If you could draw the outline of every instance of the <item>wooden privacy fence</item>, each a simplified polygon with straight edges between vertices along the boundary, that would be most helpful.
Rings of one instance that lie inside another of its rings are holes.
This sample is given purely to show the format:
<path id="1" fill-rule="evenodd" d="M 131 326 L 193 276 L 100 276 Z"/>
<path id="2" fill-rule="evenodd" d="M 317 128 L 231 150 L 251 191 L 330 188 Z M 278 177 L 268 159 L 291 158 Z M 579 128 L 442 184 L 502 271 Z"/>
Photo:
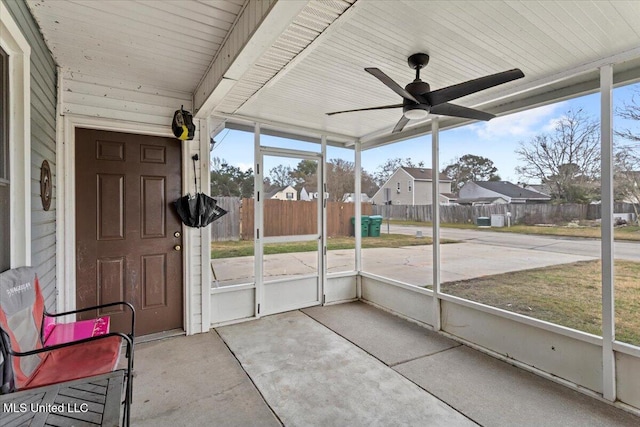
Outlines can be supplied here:
<path id="1" fill-rule="evenodd" d="M 441 223 L 475 223 L 477 217 L 489 217 L 496 214 L 506 214 L 510 211 L 512 224 L 550 224 L 580 220 L 595 220 L 601 218 L 601 204 L 496 204 L 492 205 L 467 206 L 455 205 L 442 205 L 440 209 Z M 372 212 L 385 218 L 416 221 L 432 221 L 432 205 L 372 205 Z M 633 205 L 626 203 L 614 203 L 614 213 L 634 213 Z"/>
<path id="2" fill-rule="evenodd" d="M 316 202 L 275 200 L 264 200 L 264 236 L 302 235 L 309 234 L 314 234 L 318 232 L 317 221 L 317 206 Z M 351 217 L 355 216 L 355 203 L 327 202 L 327 232 L 329 237 L 340 236 L 347 236 L 352 234 L 351 223 Z M 243 240 L 252 240 L 254 236 L 254 200 L 246 198 L 242 200 L 240 235 Z M 362 203 L 362 215 L 371 215 L 371 205 Z"/>
<path id="3" fill-rule="evenodd" d="M 580 220 L 594 220 L 600 218 L 601 204 L 497 204 L 475 206 L 441 205 L 441 223 L 475 223 L 477 217 L 489 217 L 496 214 L 504 215 L 511 212 L 511 224 L 547 224 Z M 317 230 L 317 206 L 316 202 L 298 201 L 266 200 L 265 205 L 264 231 L 266 236 L 315 234 Z M 254 199 L 233 197 L 215 197 L 219 205 L 229 213 L 213 222 L 211 230 L 213 241 L 240 240 L 253 240 Z M 381 215 L 385 218 L 428 222 L 432 220 L 432 205 L 374 205 L 362 203 L 362 215 Z M 327 202 L 327 225 L 329 237 L 352 235 L 351 217 L 355 217 L 355 203 Z M 616 203 L 613 211 L 617 213 L 634 213 L 633 205 L 626 203 Z"/>
<path id="4" fill-rule="evenodd" d="M 450 206 L 444 205 L 440 207 L 441 222 L 446 223 L 474 223 L 477 217 L 489 217 L 493 214 L 506 214 L 508 210 L 506 205 L 499 205 L 466 206 Z M 432 221 L 432 205 L 372 205 L 373 214 L 381 215 L 385 218 L 401 220 L 422 221 L 420 222 Z"/>
<path id="5" fill-rule="evenodd" d="M 240 240 L 240 222 L 241 200 L 239 197 L 218 197 L 214 197 L 214 198 L 219 206 L 226 210 L 228 212 L 224 216 L 214 221 L 211 225 L 211 231 L 212 241 L 217 241 Z"/>
<path id="6" fill-rule="evenodd" d="M 634 206 L 633 204 L 629 203 L 616 202 L 614 205 L 614 213 L 635 213 Z M 601 210 L 602 204 L 593 204 L 588 206 L 587 219 L 597 219 L 601 218 Z"/>
<path id="7" fill-rule="evenodd" d="M 512 216 L 512 223 L 529 225 L 540 224 L 555 224 L 579 220 L 584 220 L 588 219 L 588 204 L 512 204 L 508 206 Z"/>

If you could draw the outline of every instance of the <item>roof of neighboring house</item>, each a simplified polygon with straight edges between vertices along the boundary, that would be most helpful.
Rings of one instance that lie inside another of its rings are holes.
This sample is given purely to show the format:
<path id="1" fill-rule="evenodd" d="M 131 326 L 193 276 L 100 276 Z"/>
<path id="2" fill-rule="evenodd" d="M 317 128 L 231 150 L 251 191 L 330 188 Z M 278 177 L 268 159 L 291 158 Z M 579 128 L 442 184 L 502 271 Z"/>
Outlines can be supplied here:
<path id="1" fill-rule="evenodd" d="M 400 167 L 404 170 L 411 175 L 414 179 L 419 180 L 423 180 L 432 181 L 433 177 L 432 173 L 432 169 L 422 168 Z M 439 176 L 440 181 L 451 182 L 451 179 L 442 173 L 440 173 Z"/>
<path id="2" fill-rule="evenodd" d="M 286 186 L 284 187 L 279 187 L 270 191 L 271 192 L 266 193 L 266 198 L 271 198 L 276 195 L 276 194 L 285 190 L 292 186 Z"/>
<path id="3" fill-rule="evenodd" d="M 342 200 L 343 202 L 348 200 L 351 199 L 355 199 L 355 193 L 345 193 L 343 196 Z M 361 193 L 361 200 L 362 202 L 366 202 L 370 200 L 369 196 L 365 193 Z"/>
<path id="4" fill-rule="evenodd" d="M 455 194 L 451 193 L 440 193 L 440 195 L 445 197 L 451 200 L 456 200 L 457 198 L 457 196 Z"/>
<path id="5" fill-rule="evenodd" d="M 499 196 L 489 197 L 467 198 L 465 199 L 461 198 L 456 200 L 458 204 L 462 205 L 485 204 L 492 204 L 499 200 L 504 200 L 502 201 L 506 203 L 509 201 L 503 197 Z"/>
<path id="6" fill-rule="evenodd" d="M 549 195 L 551 192 L 551 187 L 547 184 L 523 184 L 522 187 L 529 190 L 534 191 L 541 193 L 545 195 Z"/>
<path id="7" fill-rule="evenodd" d="M 507 181 L 474 181 L 475 184 L 486 189 L 506 196 L 510 198 L 522 199 L 545 200 L 550 200 L 550 196 L 540 192 L 526 189 Z"/>

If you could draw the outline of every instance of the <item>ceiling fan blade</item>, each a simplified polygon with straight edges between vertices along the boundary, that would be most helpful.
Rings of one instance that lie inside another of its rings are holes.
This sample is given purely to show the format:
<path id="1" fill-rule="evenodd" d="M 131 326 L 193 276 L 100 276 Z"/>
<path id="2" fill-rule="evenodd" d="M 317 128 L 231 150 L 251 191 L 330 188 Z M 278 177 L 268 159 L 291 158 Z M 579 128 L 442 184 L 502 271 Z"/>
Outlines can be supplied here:
<path id="1" fill-rule="evenodd" d="M 433 91 L 423 95 L 429 102 L 433 106 L 438 105 L 480 91 L 524 77 L 524 73 L 519 69 L 510 70 L 483 77 L 447 87 Z"/>
<path id="2" fill-rule="evenodd" d="M 388 109 L 395 108 L 403 107 L 403 104 L 396 104 L 392 105 L 389 105 L 385 106 L 375 107 L 366 108 L 349 110 L 326 113 L 326 115 L 332 115 L 344 113 L 361 111 L 376 110 Z"/>
<path id="3" fill-rule="evenodd" d="M 402 116 L 401 118 L 398 122 L 394 128 L 392 132 L 392 133 L 396 133 L 402 131 L 405 126 L 409 121 L 410 120 L 403 115 Z"/>
<path id="4" fill-rule="evenodd" d="M 388 76 L 377 68 L 365 68 L 365 72 L 366 71 L 371 74 L 380 80 L 384 84 L 395 92 L 402 97 L 408 99 L 417 103 L 421 103 L 417 99 Z"/>
<path id="5" fill-rule="evenodd" d="M 432 114 L 449 116 L 473 119 L 487 121 L 495 117 L 495 115 L 481 111 L 457 105 L 448 103 L 444 103 L 431 107 L 430 113 Z"/>

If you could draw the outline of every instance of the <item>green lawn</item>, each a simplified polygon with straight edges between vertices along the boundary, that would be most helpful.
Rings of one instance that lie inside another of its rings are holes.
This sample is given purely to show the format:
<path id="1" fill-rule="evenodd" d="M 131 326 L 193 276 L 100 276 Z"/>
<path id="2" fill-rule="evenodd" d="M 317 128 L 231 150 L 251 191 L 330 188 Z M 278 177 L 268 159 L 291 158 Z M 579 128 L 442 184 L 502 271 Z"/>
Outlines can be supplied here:
<path id="1" fill-rule="evenodd" d="M 601 278 L 600 261 L 586 261 L 508 273 L 442 284 L 442 291 L 456 296 L 594 334 L 601 335 L 602 329 L 601 306 Z M 615 260 L 616 333 L 616 338 L 621 341 L 640 346 L 640 263 L 636 262 Z"/>
<path id="2" fill-rule="evenodd" d="M 595 226 L 538 226 L 516 225 L 510 227 L 490 228 L 480 228 L 473 224 L 442 223 L 441 227 L 445 228 L 468 229 L 478 230 L 488 232 L 505 232 L 523 234 L 545 235 L 588 238 L 601 238 L 601 233 L 600 227 Z M 614 229 L 614 236 L 616 240 L 636 241 L 640 241 L 640 227 L 636 226 L 625 226 Z M 425 222 L 390 220 L 391 224 L 401 225 L 422 226 L 431 226 L 431 222 Z"/>
<path id="3" fill-rule="evenodd" d="M 362 237 L 362 248 L 392 248 L 409 246 L 428 245 L 432 244 L 432 239 L 429 237 L 423 237 L 419 238 L 410 235 L 394 234 L 388 234 L 384 233 L 379 237 Z M 254 241 L 225 241 L 223 242 L 212 242 L 211 247 L 211 258 L 216 259 L 245 256 L 250 256 L 254 254 Z M 269 244 L 264 246 L 265 254 L 291 253 L 313 251 L 317 250 L 317 243 L 314 241 L 296 242 Z M 355 237 L 334 237 L 328 239 L 328 250 L 347 249 L 351 249 L 355 248 Z M 441 243 L 452 243 L 450 239 Z"/>

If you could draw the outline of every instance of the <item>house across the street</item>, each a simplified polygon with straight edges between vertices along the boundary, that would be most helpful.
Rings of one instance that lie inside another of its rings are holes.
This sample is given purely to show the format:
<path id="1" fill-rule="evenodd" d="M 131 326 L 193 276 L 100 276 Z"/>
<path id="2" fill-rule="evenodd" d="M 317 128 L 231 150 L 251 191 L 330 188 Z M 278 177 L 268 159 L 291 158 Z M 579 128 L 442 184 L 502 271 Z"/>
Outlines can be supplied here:
<path id="1" fill-rule="evenodd" d="M 276 188 L 266 194 L 267 199 L 290 200 L 298 200 L 297 195 L 297 191 L 290 185 L 284 187 Z"/>
<path id="2" fill-rule="evenodd" d="M 399 167 L 375 194 L 372 198 L 372 203 L 377 204 L 426 205 L 432 204 L 432 188 L 433 180 L 432 169 L 422 168 Z M 449 202 L 449 197 L 442 197 L 443 193 L 451 195 L 451 179 L 440 172 L 439 179 L 439 185 L 440 203 L 445 203 Z"/>
<path id="3" fill-rule="evenodd" d="M 512 203 L 516 204 L 529 203 L 545 203 L 551 200 L 550 196 L 540 192 L 527 189 L 507 181 L 471 181 L 464 184 L 460 189 L 458 203 L 461 204 L 489 204 Z"/>

